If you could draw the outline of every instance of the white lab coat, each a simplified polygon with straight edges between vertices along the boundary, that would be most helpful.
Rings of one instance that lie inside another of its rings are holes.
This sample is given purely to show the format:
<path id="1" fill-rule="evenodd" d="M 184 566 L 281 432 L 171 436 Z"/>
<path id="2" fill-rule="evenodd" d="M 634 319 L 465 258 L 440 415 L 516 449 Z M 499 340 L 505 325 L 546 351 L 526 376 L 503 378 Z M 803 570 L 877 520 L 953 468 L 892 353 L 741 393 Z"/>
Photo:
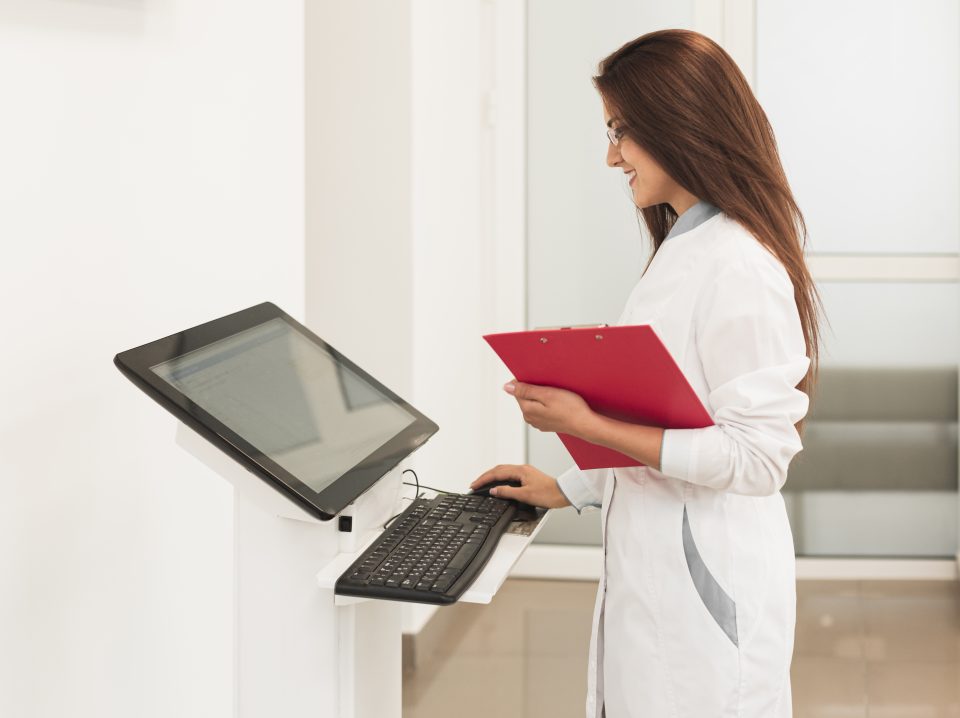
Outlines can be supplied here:
<path id="1" fill-rule="evenodd" d="M 795 388 L 809 367 L 792 285 L 781 263 L 736 222 L 721 213 L 666 241 L 630 296 L 617 324 L 651 324 L 712 416 L 714 427 L 665 431 L 661 471 L 646 467 L 580 471 L 575 466 L 560 477 L 561 486 L 579 511 L 585 504 L 601 505 L 604 559 L 594 614 L 588 668 L 587 718 L 642 718 L 783 718 L 791 715 L 790 667 L 795 627 L 795 553 L 781 491 L 791 459 L 803 446 L 793 425 L 807 413 L 808 397 Z"/>

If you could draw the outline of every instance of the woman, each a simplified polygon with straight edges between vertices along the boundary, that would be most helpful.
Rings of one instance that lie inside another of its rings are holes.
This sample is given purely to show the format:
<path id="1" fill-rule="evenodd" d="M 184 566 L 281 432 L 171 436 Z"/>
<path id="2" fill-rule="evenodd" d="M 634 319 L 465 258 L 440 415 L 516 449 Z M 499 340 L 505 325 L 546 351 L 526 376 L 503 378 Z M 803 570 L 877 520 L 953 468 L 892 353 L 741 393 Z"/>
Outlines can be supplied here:
<path id="1" fill-rule="evenodd" d="M 735 63 L 716 43 L 696 32 L 669 30 L 645 34 L 604 59 L 594 83 L 602 98 L 609 141 L 606 164 L 627 174 L 634 202 L 652 238 L 653 253 L 617 324 L 651 324 L 712 416 L 715 425 L 700 429 L 668 429 L 624 423 L 595 414 L 580 396 L 562 389 L 511 382 L 504 387 L 516 397 L 526 421 L 541 431 L 568 433 L 632 456 L 645 466 L 582 471 L 574 467 L 555 479 L 530 466 L 498 466 L 476 479 L 473 489 L 495 479 L 519 478 L 521 487 L 499 487 L 491 493 L 545 507 L 600 505 L 605 558 L 595 610 L 589 662 L 587 716 L 613 718 L 771 718 L 791 715 L 790 667 L 795 623 L 794 546 L 781 492 L 792 457 L 801 450 L 801 431 L 817 366 L 819 298 L 803 258 L 807 230 L 782 169 L 770 124 Z"/>

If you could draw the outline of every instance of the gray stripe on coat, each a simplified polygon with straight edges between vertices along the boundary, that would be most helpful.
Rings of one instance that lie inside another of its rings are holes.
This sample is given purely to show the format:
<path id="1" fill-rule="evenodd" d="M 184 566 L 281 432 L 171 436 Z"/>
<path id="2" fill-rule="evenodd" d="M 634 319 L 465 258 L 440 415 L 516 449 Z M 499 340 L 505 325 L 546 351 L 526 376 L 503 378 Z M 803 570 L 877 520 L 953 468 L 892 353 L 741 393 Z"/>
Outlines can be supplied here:
<path id="1" fill-rule="evenodd" d="M 738 640 L 735 603 L 725 592 L 707 568 L 695 544 L 690 527 L 686 505 L 684 506 L 682 530 L 683 548 L 689 572 L 699 596 L 716 622 L 737 647 Z"/>

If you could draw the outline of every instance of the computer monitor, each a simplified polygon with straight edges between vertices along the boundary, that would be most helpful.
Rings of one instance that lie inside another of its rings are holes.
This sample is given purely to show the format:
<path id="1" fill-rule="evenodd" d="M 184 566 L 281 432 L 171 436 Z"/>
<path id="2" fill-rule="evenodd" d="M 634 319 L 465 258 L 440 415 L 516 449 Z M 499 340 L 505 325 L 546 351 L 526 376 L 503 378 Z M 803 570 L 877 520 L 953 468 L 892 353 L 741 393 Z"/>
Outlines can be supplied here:
<path id="1" fill-rule="evenodd" d="M 435 423 L 269 301 L 117 354 L 114 363 L 129 379 L 163 407 L 303 509 L 320 520 L 330 520 L 438 431 Z"/>

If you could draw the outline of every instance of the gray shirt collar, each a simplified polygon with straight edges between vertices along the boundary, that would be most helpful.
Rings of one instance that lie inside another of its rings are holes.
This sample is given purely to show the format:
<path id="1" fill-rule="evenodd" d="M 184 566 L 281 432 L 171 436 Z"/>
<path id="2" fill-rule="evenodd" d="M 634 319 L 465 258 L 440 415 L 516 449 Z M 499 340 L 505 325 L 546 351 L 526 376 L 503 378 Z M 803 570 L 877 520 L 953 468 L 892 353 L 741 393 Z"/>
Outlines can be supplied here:
<path id="1" fill-rule="evenodd" d="M 708 220 L 720 212 L 720 209 L 709 203 L 704 200 L 700 200 L 680 215 L 668 234 L 664 241 L 688 231 Z"/>

